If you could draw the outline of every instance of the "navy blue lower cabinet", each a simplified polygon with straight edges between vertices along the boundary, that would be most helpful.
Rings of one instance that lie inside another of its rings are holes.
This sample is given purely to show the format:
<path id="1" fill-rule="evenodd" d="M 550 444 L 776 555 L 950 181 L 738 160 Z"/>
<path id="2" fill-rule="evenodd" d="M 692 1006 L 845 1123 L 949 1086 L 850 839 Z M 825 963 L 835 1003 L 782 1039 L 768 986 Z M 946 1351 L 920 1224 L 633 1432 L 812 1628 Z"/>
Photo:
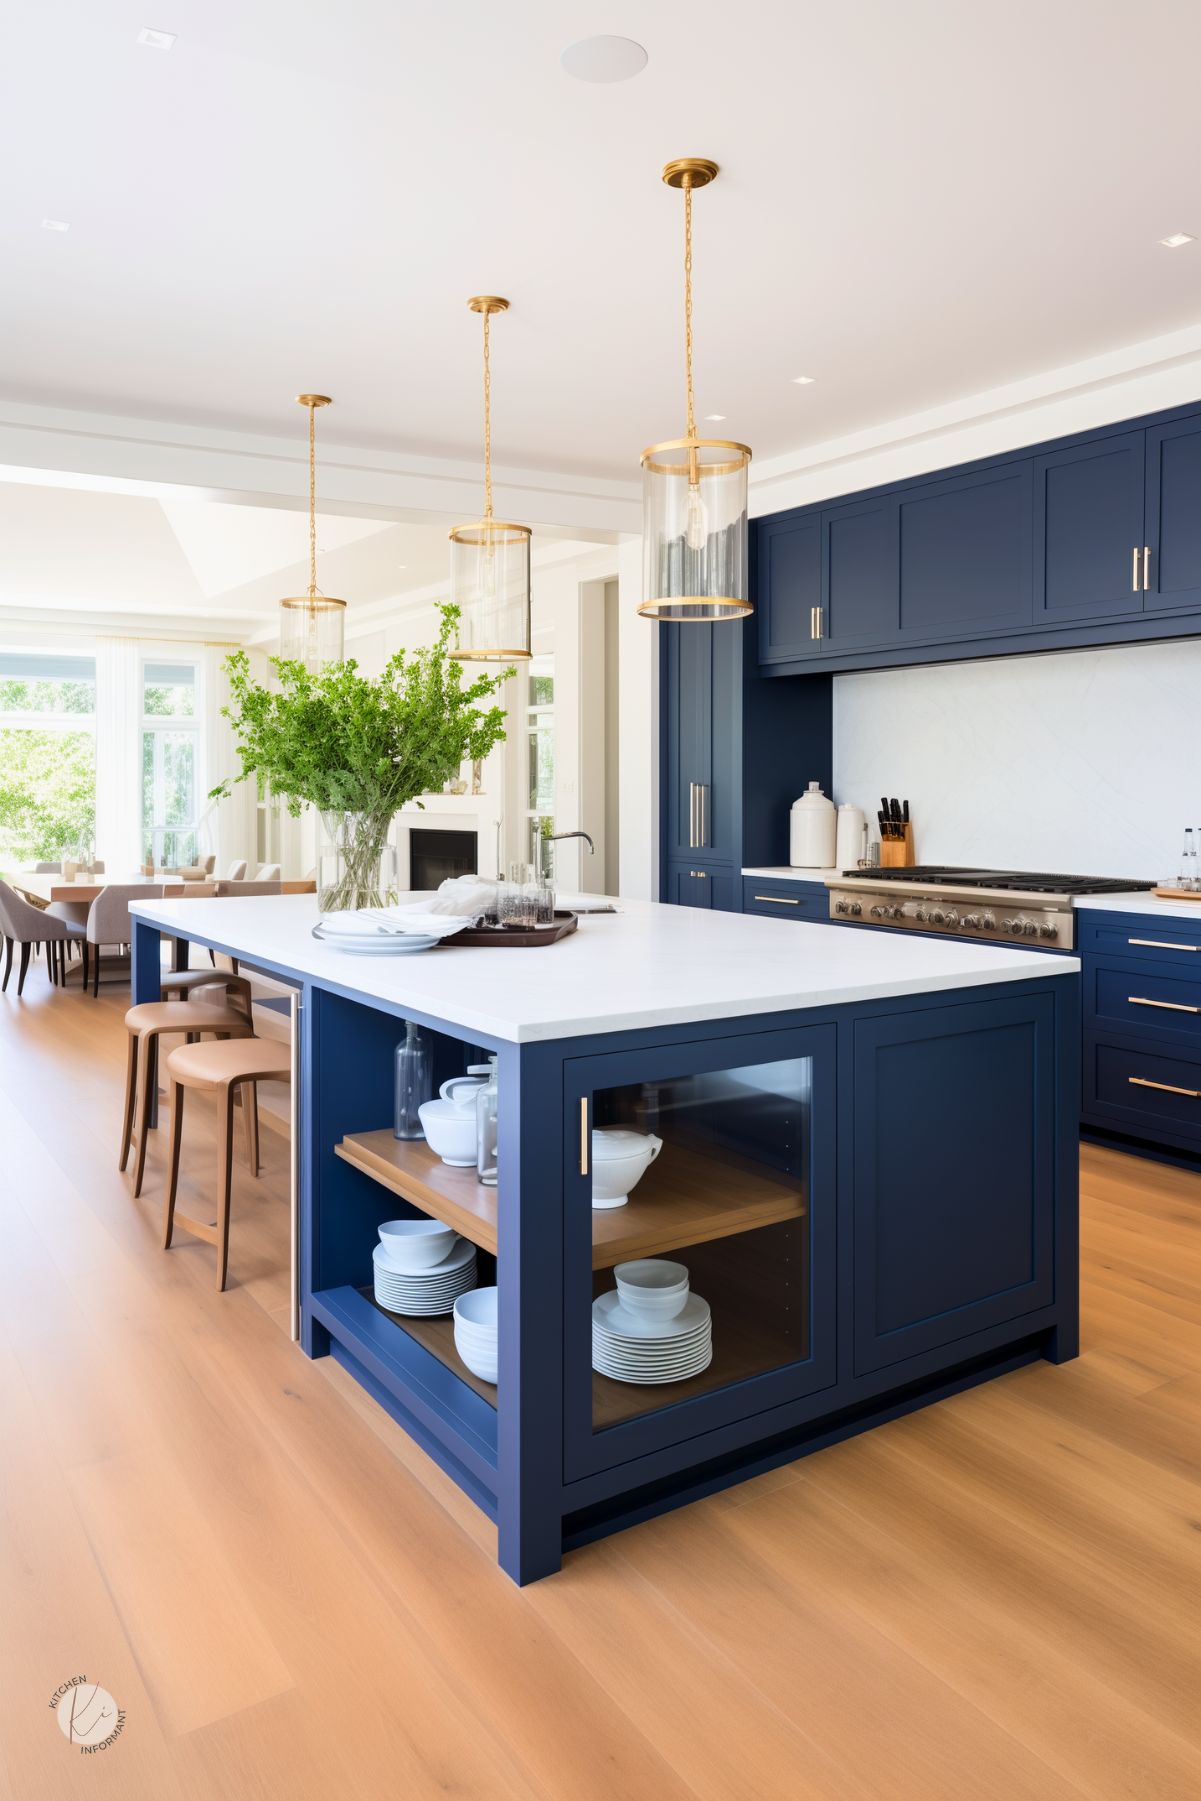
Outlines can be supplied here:
<path id="1" fill-rule="evenodd" d="M 743 875 L 742 880 L 742 912 L 823 923 L 828 922 L 829 906 L 828 891 L 824 884 Z"/>
<path id="2" fill-rule="evenodd" d="M 1055 1009 L 1052 995 L 1037 995 L 856 1022 L 854 1030 L 853 1157 L 856 1375 L 869 1372 L 1049 1306 L 1055 1297 L 1056 1135 L 1055 1092 Z"/>
<path id="3" fill-rule="evenodd" d="M 731 866 L 698 862 L 672 863 L 667 867 L 664 897 L 672 904 L 719 911 L 739 911 L 739 878 Z"/>

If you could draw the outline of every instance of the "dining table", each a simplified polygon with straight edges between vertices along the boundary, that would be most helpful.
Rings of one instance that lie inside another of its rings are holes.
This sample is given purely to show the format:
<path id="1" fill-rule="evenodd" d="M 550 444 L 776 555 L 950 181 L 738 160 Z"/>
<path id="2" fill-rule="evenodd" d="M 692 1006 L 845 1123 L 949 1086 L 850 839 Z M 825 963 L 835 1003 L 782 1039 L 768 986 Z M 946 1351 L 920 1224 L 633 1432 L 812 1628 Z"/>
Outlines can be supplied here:
<path id="1" fill-rule="evenodd" d="M 146 876 L 140 872 L 120 875 L 79 875 L 72 881 L 65 880 L 61 873 L 18 871 L 0 873 L 18 893 L 36 905 L 45 906 L 55 902 L 91 903 L 108 886 L 114 884 L 133 886 L 161 886 L 165 897 L 178 897 L 186 888 L 204 885 L 199 883 L 189 883 L 169 874 Z M 280 892 L 286 894 L 315 893 L 315 880 L 281 881 Z M 220 878 L 208 878 L 209 882 Z"/>

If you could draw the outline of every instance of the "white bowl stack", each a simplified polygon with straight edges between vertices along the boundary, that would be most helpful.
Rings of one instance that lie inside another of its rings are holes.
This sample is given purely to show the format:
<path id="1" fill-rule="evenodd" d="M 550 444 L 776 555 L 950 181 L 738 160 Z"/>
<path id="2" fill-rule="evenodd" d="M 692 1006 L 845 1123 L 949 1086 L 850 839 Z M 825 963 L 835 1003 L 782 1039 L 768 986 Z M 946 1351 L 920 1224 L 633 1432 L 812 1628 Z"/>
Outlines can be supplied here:
<path id="1" fill-rule="evenodd" d="M 593 1368 L 610 1378 L 628 1383 L 649 1384 L 682 1381 L 701 1373 L 712 1360 L 712 1324 L 709 1303 L 691 1293 L 687 1267 L 662 1259 L 642 1259 L 615 1266 L 617 1288 L 597 1297 L 592 1310 Z"/>
<path id="2" fill-rule="evenodd" d="M 436 1219 L 388 1221 L 379 1227 L 380 1242 L 373 1250 L 375 1301 L 388 1311 L 413 1317 L 450 1314 L 457 1297 L 476 1284 L 476 1247 Z"/>
<path id="3" fill-rule="evenodd" d="M 460 1295 L 454 1305 L 454 1333 L 456 1348 L 464 1364 L 480 1379 L 495 1386 L 497 1379 L 498 1345 L 497 1310 L 498 1292 L 496 1287 L 483 1287 Z"/>

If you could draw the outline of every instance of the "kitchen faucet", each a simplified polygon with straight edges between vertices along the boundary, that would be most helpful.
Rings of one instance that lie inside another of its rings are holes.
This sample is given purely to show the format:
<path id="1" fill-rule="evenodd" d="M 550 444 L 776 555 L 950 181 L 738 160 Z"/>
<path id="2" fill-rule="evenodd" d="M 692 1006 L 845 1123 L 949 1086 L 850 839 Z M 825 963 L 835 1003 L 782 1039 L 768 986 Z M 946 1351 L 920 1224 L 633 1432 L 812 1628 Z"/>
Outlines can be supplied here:
<path id="1" fill-rule="evenodd" d="M 594 843 L 590 835 L 584 831 L 576 831 L 547 835 L 546 841 L 552 843 L 568 839 L 579 838 L 583 839 L 587 844 L 590 854 L 595 854 L 595 848 Z"/>

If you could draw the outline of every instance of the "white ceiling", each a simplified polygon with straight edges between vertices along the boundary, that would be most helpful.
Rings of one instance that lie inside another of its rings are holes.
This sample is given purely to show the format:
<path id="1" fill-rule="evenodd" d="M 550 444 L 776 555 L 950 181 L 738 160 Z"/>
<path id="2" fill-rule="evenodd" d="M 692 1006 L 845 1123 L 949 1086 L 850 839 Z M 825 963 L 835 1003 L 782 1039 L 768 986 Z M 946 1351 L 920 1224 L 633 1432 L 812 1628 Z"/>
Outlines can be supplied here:
<path id="1" fill-rule="evenodd" d="M 479 325 L 463 302 L 480 289 L 509 295 L 514 310 L 494 326 L 497 461 L 549 470 L 634 474 L 642 446 L 682 429 L 680 197 L 660 185 L 660 164 L 683 153 L 714 156 L 724 173 L 696 202 L 697 409 L 769 457 L 1194 323 L 1201 317 L 1201 242 L 1170 253 L 1155 241 L 1178 227 L 1201 234 L 1201 9 L 1196 0 L 755 0 L 737 7 L 724 0 L 454 0 L 44 0 L 7 9 L 0 135 L 0 390 L 12 398 L 212 425 L 304 432 L 292 395 L 311 386 L 336 396 L 321 426 L 331 442 L 462 456 L 478 450 Z M 625 33 L 647 46 L 647 70 L 622 86 L 579 84 L 560 70 L 560 50 L 592 32 Z M 144 25 L 179 33 L 168 54 L 135 43 Z M 66 234 L 40 229 L 44 216 L 70 222 Z"/>

